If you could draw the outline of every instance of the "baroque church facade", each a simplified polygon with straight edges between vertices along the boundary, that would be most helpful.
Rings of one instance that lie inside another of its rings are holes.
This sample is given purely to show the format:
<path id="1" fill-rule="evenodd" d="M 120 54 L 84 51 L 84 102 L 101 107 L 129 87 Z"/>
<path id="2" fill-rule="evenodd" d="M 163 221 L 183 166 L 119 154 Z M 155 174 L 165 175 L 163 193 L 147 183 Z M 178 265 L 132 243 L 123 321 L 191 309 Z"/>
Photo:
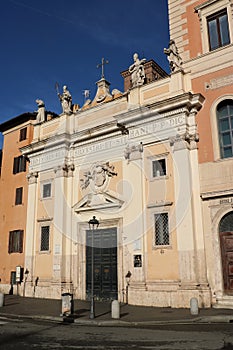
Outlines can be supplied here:
<path id="1" fill-rule="evenodd" d="M 89 299 L 91 294 L 91 277 L 92 256 L 94 260 L 94 294 L 96 299 L 110 300 L 115 299 L 132 304 L 168 307 L 189 307 L 191 298 L 197 298 L 199 307 L 231 307 L 233 294 L 231 236 L 233 230 L 232 211 L 232 131 L 233 127 L 232 104 L 233 99 L 232 84 L 232 0 L 168 0 L 171 41 L 164 51 L 168 58 L 171 70 L 169 75 L 152 60 L 147 61 L 134 54 L 132 64 L 122 75 L 124 79 L 124 93 L 116 89 L 111 90 L 103 72 L 93 101 L 87 98 L 83 106 L 74 105 L 68 87 L 64 86 L 60 98 L 63 112 L 58 116 L 47 118 L 43 101 L 37 99 L 38 109 L 32 141 L 19 149 L 28 161 L 28 200 L 25 230 L 24 255 L 24 270 L 28 273 L 19 286 L 19 294 L 47 298 L 60 298 L 62 293 L 71 292 L 75 298 Z M 100 224 L 94 229 L 88 224 L 94 216 Z M 195 42 L 191 41 L 195 32 Z"/>
<path id="2" fill-rule="evenodd" d="M 185 91 L 183 69 L 178 66 L 173 75 L 160 78 L 159 73 L 155 72 L 158 79 L 144 85 L 146 74 L 143 61 L 136 57 L 134 73 L 140 70 L 140 76 L 131 77 L 132 88 L 124 93 L 117 91 L 110 92 L 109 85 L 104 76 L 98 81 L 96 95 L 93 101 L 88 100 L 82 108 L 77 108 L 74 114 L 72 109 L 63 112 L 59 117 L 43 123 L 39 122 L 34 126 L 34 138 L 31 144 L 21 148 L 23 155 L 30 159 L 29 174 L 27 226 L 26 235 L 25 265 L 30 272 L 29 277 L 38 282 L 35 288 L 28 283 L 25 289 L 26 295 L 32 295 L 34 288 L 38 297 L 60 297 L 61 292 L 68 291 L 78 298 L 87 299 L 90 292 L 91 244 L 91 233 L 88 223 L 93 216 L 99 220 L 99 226 L 94 233 L 94 293 L 97 298 L 116 299 L 123 301 L 127 297 L 129 303 L 168 306 L 187 306 L 191 297 L 201 295 L 203 305 L 209 305 L 209 290 L 205 273 L 206 269 L 202 269 L 205 262 L 202 231 L 192 223 L 201 216 L 198 194 L 193 192 L 193 188 L 198 188 L 197 132 L 195 118 L 204 101 L 204 96 Z M 69 107 L 69 102 L 64 94 L 65 108 Z M 126 280 L 126 274 L 130 275 L 129 286 Z M 181 87 L 179 92 L 176 87 L 179 80 Z"/>

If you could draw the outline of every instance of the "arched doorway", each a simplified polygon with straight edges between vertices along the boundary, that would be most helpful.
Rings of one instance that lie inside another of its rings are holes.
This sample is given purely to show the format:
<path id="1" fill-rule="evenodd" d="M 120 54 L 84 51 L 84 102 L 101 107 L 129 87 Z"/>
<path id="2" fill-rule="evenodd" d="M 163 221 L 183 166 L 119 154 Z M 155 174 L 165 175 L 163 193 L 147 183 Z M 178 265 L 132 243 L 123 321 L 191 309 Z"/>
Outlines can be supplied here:
<path id="1" fill-rule="evenodd" d="M 223 216 L 223 217 L 220 222 L 219 227 L 220 242 L 221 250 L 222 266 L 223 274 L 224 292 L 229 295 L 233 295 L 233 211 L 232 211 Z"/>

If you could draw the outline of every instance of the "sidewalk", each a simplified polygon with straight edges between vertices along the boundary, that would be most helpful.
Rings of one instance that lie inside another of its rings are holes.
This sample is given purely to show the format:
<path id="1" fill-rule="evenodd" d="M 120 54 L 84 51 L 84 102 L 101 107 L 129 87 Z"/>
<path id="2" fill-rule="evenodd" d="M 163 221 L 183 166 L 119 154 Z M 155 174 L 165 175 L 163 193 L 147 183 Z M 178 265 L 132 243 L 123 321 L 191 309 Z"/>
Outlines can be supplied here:
<path id="1" fill-rule="evenodd" d="M 122 304 L 120 307 L 120 319 L 112 319 L 111 314 L 111 302 L 95 302 L 95 320 L 89 320 L 90 308 L 90 302 L 78 300 L 74 300 L 74 316 L 67 318 L 79 325 L 101 325 L 105 326 L 110 325 L 128 326 L 143 325 L 151 325 L 173 323 L 224 323 L 233 322 L 233 310 L 227 309 L 200 309 L 198 315 L 191 315 L 189 309 L 179 309 L 137 306 Z M 4 295 L 4 306 L 0 307 L 0 316 L 12 316 L 52 320 L 57 321 L 63 321 L 63 317 L 61 315 L 61 308 L 62 304 L 61 300 L 33 298 L 23 297 L 12 295 Z"/>

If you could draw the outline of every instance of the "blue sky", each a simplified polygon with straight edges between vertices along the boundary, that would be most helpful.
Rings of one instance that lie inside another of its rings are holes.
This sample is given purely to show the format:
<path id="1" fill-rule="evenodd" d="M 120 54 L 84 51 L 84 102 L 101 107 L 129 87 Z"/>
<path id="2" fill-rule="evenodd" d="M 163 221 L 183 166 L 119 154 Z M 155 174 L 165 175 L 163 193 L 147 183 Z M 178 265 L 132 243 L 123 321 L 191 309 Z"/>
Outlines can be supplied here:
<path id="1" fill-rule="evenodd" d="M 163 52 L 163 48 L 168 46 L 169 39 L 168 26 L 167 1 L 163 0 L 124 0 L 114 1 L 104 0 L 100 1 L 96 0 L 2 0 L 0 16 L 1 47 L 0 66 L 1 91 L 0 106 L 0 123 L 27 111 L 35 111 L 37 107 L 35 100 L 40 97 L 45 103 L 46 109 L 61 114 L 61 107 L 55 89 L 55 83 L 58 82 L 61 90 L 63 85 L 67 85 L 72 95 L 73 102 L 82 105 L 84 100 L 83 91 L 88 88 L 91 94 L 90 99 L 94 98 L 96 90 L 96 82 L 100 79 L 101 71 L 96 67 L 103 57 L 110 62 L 105 69 L 105 77 L 111 84 L 111 90 L 115 88 L 123 91 L 123 79 L 119 73 L 128 68 L 133 61 L 132 55 L 137 52 L 140 58 L 153 59 L 164 69 L 169 72 L 167 57 Z"/>

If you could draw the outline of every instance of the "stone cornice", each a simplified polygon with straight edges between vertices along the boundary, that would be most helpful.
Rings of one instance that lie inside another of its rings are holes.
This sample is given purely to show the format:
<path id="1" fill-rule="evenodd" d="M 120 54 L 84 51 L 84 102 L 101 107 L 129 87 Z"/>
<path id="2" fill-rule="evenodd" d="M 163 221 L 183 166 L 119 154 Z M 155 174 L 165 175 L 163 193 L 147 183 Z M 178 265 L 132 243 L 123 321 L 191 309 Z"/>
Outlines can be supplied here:
<path id="1" fill-rule="evenodd" d="M 70 143 L 70 135 L 66 133 L 62 133 L 64 134 L 50 136 L 49 138 L 37 141 L 30 144 L 26 146 L 20 148 L 20 152 L 21 151 L 23 155 L 27 155 L 42 151 L 46 149 L 47 150 L 48 150 L 55 147 L 62 146 L 62 148 L 67 147 L 69 147 Z"/>
<path id="2" fill-rule="evenodd" d="M 169 130 L 170 127 L 174 129 L 178 125 L 185 125 L 181 132 L 182 133 L 188 133 L 185 126 L 187 123 L 189 129 L 192 125 L 192 121 L 188 122 L 184 120 L 193 113 L 195 114 L 201 107 L 204 101 L 204 97 L 200 94 L 194 94 L 188 92 L 155 103 L 130 110 L 124 113 L 119 114 L 109 122 L 79 131 L 75 131 L 71 134 L 65 133 L 52 135 L 45 139 L 33 142 L 29 145 L 21 148 L 22 155 L 33 155 L 34 153 L 43 152 L 46 154 L 54 149 L 61 149 L 65 151 L 69 150 L 70 146 L 75 147 L 89 144 L 95 142 L 101 142 L 111 138 L 117 137 L 125 138 L 119 125 L 123 125 L 128 134 L 131 139 L 136 137 L 136 129 L 141 129 L 145 127 L 145 131 L 140 133 L 138 130 L 138 136 L 142 137 L 149 133 L 154 133 L 158 136 L 161 130 Z M 179 117 L 179 122 L 172 119 Z"/>
<path id="3" fill-rule="evenodd" d="M 197 11 L 201 10 L 206 7 L 220 0 L 208 0 L 203 3 L 199 5 L 198 5 L 194 8 L 195 12 L 199 12 Z"/>
<path id="4" fill-rule="evenodd" d="M 233 190 L 224 190 L 220 191 L 216 191 L 206 192 L 201 193 L 201 197 L 203 200 L 207 200 L 221 197 L 233 196 Z"/>

